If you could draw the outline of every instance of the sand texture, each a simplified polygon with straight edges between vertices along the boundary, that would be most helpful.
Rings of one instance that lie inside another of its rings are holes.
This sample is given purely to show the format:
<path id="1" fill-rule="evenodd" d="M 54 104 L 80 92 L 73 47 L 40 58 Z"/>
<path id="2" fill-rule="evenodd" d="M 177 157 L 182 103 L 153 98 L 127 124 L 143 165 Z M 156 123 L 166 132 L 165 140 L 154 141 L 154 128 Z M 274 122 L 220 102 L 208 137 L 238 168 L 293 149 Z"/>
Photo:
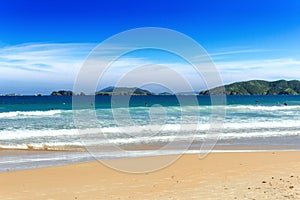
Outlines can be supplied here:
<path id="1" fill-rule="evenodd" d="M 7 172 L 0 173 L 0 199 L 56 199 L 61 200 L 76 199 L 80 200 L 95 199 L 181 199 L 252 199 L 300 199 L 300 152 L 296 151 L 292 152 L 268 152 L 246 153 L 214 153 L 203 159 L 199 159 L 198 155 L 185 155 L 168 167 L 155 172 L 139 174 L 132 174 L 120 172 L 109 168 L 98 162 L 92 162 L 75 164 L 63 166 L 21 171 Z M 128 159 L 121 161 L 133 166 L 140 158 Z M 143 158 L 145 163 L 147 163 L 147 158 Z M 164 159 L 163 155 L 157 159 Z"/>

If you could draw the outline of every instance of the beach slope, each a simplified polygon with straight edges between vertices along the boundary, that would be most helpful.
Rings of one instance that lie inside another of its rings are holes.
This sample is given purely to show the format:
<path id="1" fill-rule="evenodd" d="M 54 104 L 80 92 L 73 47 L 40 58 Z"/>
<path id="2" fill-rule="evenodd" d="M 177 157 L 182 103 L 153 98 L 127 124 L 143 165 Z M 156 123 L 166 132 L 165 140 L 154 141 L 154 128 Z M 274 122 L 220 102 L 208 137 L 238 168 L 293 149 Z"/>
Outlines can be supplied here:
<path id="1" fill-rule="evenodd" d="M 123 173 L 109 168 L 98 162 L 91 162 L 74 164 L 70 165 L 29 170 L 8 172 L 0 172 L 0 199 L 56 199 L 60 200 L 77 199 L 181 199 L 300 199 L 300 151 L 290 151 L 288 152 L 225 153 L 213 153 L 201 160 L 197 154 L 185 155 L 168 167 L 152 173 L 136 174 Z M 133 165 L 139 158 L 123 160 Z"/>

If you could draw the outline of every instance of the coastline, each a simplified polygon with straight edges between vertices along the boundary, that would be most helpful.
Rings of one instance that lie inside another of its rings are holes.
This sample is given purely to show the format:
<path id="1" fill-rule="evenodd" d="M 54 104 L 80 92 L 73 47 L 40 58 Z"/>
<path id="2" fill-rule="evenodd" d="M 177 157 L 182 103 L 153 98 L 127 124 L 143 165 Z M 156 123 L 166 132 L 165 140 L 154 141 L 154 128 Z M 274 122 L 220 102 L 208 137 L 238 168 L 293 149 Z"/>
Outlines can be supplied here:
<path id="1" fill-rule="evenodd" d="M 56 148 L 27 149 L 15 148 L 0 148 L 0 172 L 15 171 L 35 169 L 57 166 L 61 166 L 78 163 L 87 162 L 91 162 L 97 160 L 112 161 L 133 158 L 155 157 L 172 156 L 180 155 L 197 154 L 202 156 L 207 155 L 204 149 L 201 149 L 201 144 L 194 143 L 186 150 L 178 148 L 163 150 L 161 145 L 142 145 L 120 146 L 120 151 L 107 151 L 103 149 L 96 152 L 90 152 L 86 149 L 84 147 L 72 149 Z M 212 153 L 248 153 L 271 152 L 289 152 L 300 151 L 300 146 L 298 145 L 265 146 L 249 145 L 244 146 L 238 145 L 217 145 L 209 152 Z"/>
<path id="2" fill-rule="evenodd" d="M 299 176 L 300 166 L 300 151 L 270 151 L 266 152 L 259 152 L 211 153 L 205 158 L 200 160 L 198 154 L 188 154 L 183 156 L 170 166 L 154 172 L 141 174 L 130 174 L 117 171 L 109 168 L 98 162 L 85 162 L 68 165 L 0 173 L 0 185 L 1 189 L 0 194 L 0 199 L 126 199 L 271 199 L 296 199 L 300 197 L 300 180 Z M 121 162 L 133 164 L 143 158 L 147 164 L 147 159 L 153 159 L 154 157 L 134 158 L 116 160 L 111 162 Z M 165 156 L 156 156 L 157 159 L 164 159 Z"/>
<path id="3" fill-rule="evenodd" d="M 224 129 L 212 153 L 204 159 L 199 160 L 199 150 L 204 139 L 210 139 L 206 135 L 210 117 L 210 105 L 208 97 L 201 96 L 197 97 L 201 103 L 200 108 L 202 113 L 201 124 L 198 131 L 186 129 L 177 132 L 177 124 L 190 124 L 194 116 L 194 107 L 187 105 L 182 108 L 176 104 L 176 98 L 168 96 L 158 98 L 151 96 L 138 96 L 133 98 L 133 106 L 129 108 L 133 118 L 139 122 L 138 126 L 146 126 L 151 130 L 152 126 L 147 126 L 148 115 L 141 114 L 150 111 L 143 103 L 148 102 L 148 106 L 157 103 L 164 105 L 170 116 L 167 129 L 162 131 L 155 135 L 143 131 L 135 133 L 137 137 L 129 137 L 125 134 L 120 134 L 115 126 L 111 117 L 110 99 L 105 96 L 99 96 L 97 101 L 96 113 L 105 129 L 106 141 L 100 134 L 97 138 L 93 132 L 81 135 L 75 130 L 71 101 L 71 97 L 47 97 L 43 98 L 27 97 L 9 98 L 3 105 L 0 117 L 6 129 L 0 131 L 1 139 L 1 147 L 9 147 L 5 150 L 0 150 L 0 199 L 160 199 L 298 199 L 300 185 L 298 176 L 300 163 L 297 159 L 300 155 L 299 112 L 300 98 L 293 96 L 248 96 L 228 96 L 227 117 Z M 111 169 L 98 162 L 93 162 L 92 156 L 87 152 L 79 148 L 82 144 L 95 144 L 101 146 L 116 144 L 123 150 L 132 151 L 131 155 L 121 152 L 106 149 L 99 151 L 98 158 L 114 163 L 126 162 L 129 167 L 136 167 L 136 162 L 152 165 L 156 159 L 161 161 L 172 155 L 177 155 L 182 148 L 181 142 L 194 138 L 187 154 L 170 166 L 153 173 L 135 174 L 122 173 Z M 154 151 L 172 141 L 177 134 L 179 139 L 174 148 L 163 151 Z M 182 121 L 178 111 L 183 109 L 191 116 Z M 277 102 L 288 102 L 288 106 L 282 106 Z M 87 110 L 83 109 L 79 112 L 85 116 Z M 119 128 L 127 129 L 127 123 Z M 119 111 L 124 110 L 120 106 Z M 189 100 L 188 95 L 185 100 Z"/>
<path id="4" fill-rule="evenodd" d="M 84 147 L 72 149 L 56 148 L 27 149 L 13 148 L 0 148 L 0 172 L 27 170 L 59 166 L 87 162 L 91 162 L 97 160 L 101 160 L 109 162 L 115 162 L 118 160 L 129 159 L 131 158 L 136 159 L 140 159 L 152 157 L 157 157 L 172 156 L 177 157 L 177 155 L 182 155 L 197 154 L 203 156 L 208 156 L 203 148 L 201 151 L 201 144 L 193 144 L 185 151 L 179 148 L 163 150 L 161 145 L 141 145 L 125 146 L 119 147 L 121 151 L 105 151 L 104 149 L 98 152 L 90 152 L 86 149 Z M 276 152 L 291 152 L 300 151 L 299 145 L 295 146 L 290 145 L 286 146 L 285 145 L 277 146 L 260 146 L 250 145 L 246 146 L 234 145 L 216 145 L 209 153 L 243 153 Z"/>

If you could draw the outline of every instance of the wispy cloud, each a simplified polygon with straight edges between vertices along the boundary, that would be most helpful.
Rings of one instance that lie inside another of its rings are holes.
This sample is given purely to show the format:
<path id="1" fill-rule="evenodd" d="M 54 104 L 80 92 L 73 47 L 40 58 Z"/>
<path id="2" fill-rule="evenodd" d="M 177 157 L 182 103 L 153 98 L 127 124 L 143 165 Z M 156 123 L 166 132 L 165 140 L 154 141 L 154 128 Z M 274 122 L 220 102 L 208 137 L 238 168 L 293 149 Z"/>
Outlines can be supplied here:
<path id="1" fill-rule="evenodd" d="M 208 56 L 212 58 L 214 59 L 212 60 L 222 60 L 231 57 L 243 55 L 251 55 L 259 53 L 273 52 L 275 50 L 265 49 L 254 49 L 248 48 L 250 49 L 235 49 L 231 50 L 225 49 L 221 50 L 223 49 L 213 52 L 207 52 L 207 55 L 203 55 L 195 56 L 194 59 L 196 61 L 201 61 Z"/>
<path id="2" fill-rule="evenodd" d="M 26 87 L 25 83 L 33 87 L 48 88 L 48 90 L 55 89 L 59 86 L 62 88 L 72 85 L 82 65 L 89 53 L 97 45 L 88 43 L 32 43 L 20 45 L 0 47 L 0 84 L 7 87 L 14 84 Z M 231 50 L 215 52 L 210 54 L 213 58 L 223 80 L 226 83 L 237 81 L 255 79 L 265 79 L 269 80 L 282 79 L 296 79 L 300 77 L 300 70 L 299 72 L 300 61 L 295 58 L 269 58 L 259 59 L 255 57 L 242 60 L 240 58 L 241 54 L 252 54 L 264 52 L 268 52 L 268 50 L 258 49 L 243 49 L 241 50 Z M 124 57 L 113 63 L 102 80 L 103 86 L 113 85 L 126 74 L 130 73 L 135 69 L 142 66 L 155 64 L 169 67 L 191 83 L 195 90 L 201 90 L 204 86 L 204 81 L 190 64 L 176 61 L 172 62 L 169 59 L 165 61 L 161 58 L 157 60 L 149 58 L 137 57 Z M 130 76 L 131 80 L 126 83 L 132 86 L 135 84 L 133 77 L 140 81 L 144 76 L 151 77 L 159 77 L 168 80 L 178 88 L 178 90 L 183 89 L 177 79 L 168 76 L 168 69 L 153 66 L 148 69 L 140 71 L 134 75 Z M 101 55 L 111 56 L 115 51 L 116 48 L 125 48 L 117 46 L 109 46 L 102 51 Z M 99 64 L 106 65 L 105 60 L 95 60 L 95 65 Z M 199 61 L 203 61 L 202 57 L 198 57 Z M 26 90 L 30 93 L 33 90 Z M 0 91 L 1 94 L 6 91 Z M 233 57 L 240 59 L 232 59 Z"/>
<path id="3" fill-rule="evenodd" d="M 216 62 L 217 67 L 222 75 L 223 79 L 226 83 L 230 82 L 255 79 L 264 79 L 268 80 L 287 79 L 299 79 L 300 75 L 299 66 L 300 68 L 300 60 L 292 58 L 281 58 L 279 59 L 264 59 L 254 60 L 236 61 L 220 62 Z"/>
<path id="4" fill-rule="evenodd" d="M 0 67 L 1 73 L 0 77 L 2 81 L 3 79 L 8 80 L 34 80 L 53 80 L 57 81 L 62 80 L 68 80 L 73 79 L 68 75 L 76 73 L 81 64 L 90 51 L 95 45 L 91 44 L 79 44 L 73 43 L 63 44 L 50 43 L 46 44 L 26 44 L 14 46 L 8 46 L 0 48 Z"/>
<path id="5" fill-rule="evenodd" d="M 225 51 L 215 52 L 208 55 L 215 57 L 213 56 L 229 55 L 244 54 L 254 53 L 263 52 L 268 52 L 272 50 L 262 49 L 244 49 L 240 50 L 233 50 Z"/>

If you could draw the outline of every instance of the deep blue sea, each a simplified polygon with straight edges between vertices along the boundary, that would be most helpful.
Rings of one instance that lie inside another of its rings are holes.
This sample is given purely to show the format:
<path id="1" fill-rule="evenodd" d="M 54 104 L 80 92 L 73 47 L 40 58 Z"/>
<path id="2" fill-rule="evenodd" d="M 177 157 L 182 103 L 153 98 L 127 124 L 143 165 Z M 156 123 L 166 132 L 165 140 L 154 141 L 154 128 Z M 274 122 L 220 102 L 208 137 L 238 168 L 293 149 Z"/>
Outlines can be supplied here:
<path id="1" fill-rule="evenodd" d="M 80 97 L 79 103 L 76 107 L 72 106 L 72 97 L 64 96 L 22 96 L 12 97 L 0 96 L 0 148 L 11 149 L 37 149 L 74 150 L 111 145 L 111 144 L 122 147 L 143 146 L 163 146 L 177 139 L 177 143 L 194 140 L 190 150 L 197 150 L 205 139 L 210 137 L 208 131 L 212 122 L 211 120 L 212 110 L 211 100 L 209 96 L 182 96 L 180 101 L 174 96 L 132 96 L 127 104 L 117 98 L 112 100 L 110 96 L 96 96 L 95 101 L 91 101 L 91 97 Z M 222 151 L 222 147 L 227 150 L 236 150 L 240 147 L 247 150 L 262 149 L 282 149 L 286 150 L 299 149 L 300 145 L 300 96 L 227 96 L 223 127 L 218 134 L 219 138 L 215 149 Z M 17 155 L 5 156 L 0 157 L 0 171 L 44 166 L 89 160 L 90 159 L 85 152 L 72 152 L 74 153 L 60 152 L 43 153 L 39 155 L 31 154 L 21 157 Z M 103 151 L 100 157 L 104 159 L 119 158 L 123 156 L 114 152 Z M 74 122 L 74 112 L 82 117 L 80 122 Z M 145 151 L 136 151 L 134 156 L 143 156 Z M 166 154 L 175 152 L 159 151 L 155 154 Z M 197 99 L 196 106 L 191 99 Z M 217 108 L 222 105 L 213 105 Z M 95 119 L 89 118 L 95 115 Z"/>

